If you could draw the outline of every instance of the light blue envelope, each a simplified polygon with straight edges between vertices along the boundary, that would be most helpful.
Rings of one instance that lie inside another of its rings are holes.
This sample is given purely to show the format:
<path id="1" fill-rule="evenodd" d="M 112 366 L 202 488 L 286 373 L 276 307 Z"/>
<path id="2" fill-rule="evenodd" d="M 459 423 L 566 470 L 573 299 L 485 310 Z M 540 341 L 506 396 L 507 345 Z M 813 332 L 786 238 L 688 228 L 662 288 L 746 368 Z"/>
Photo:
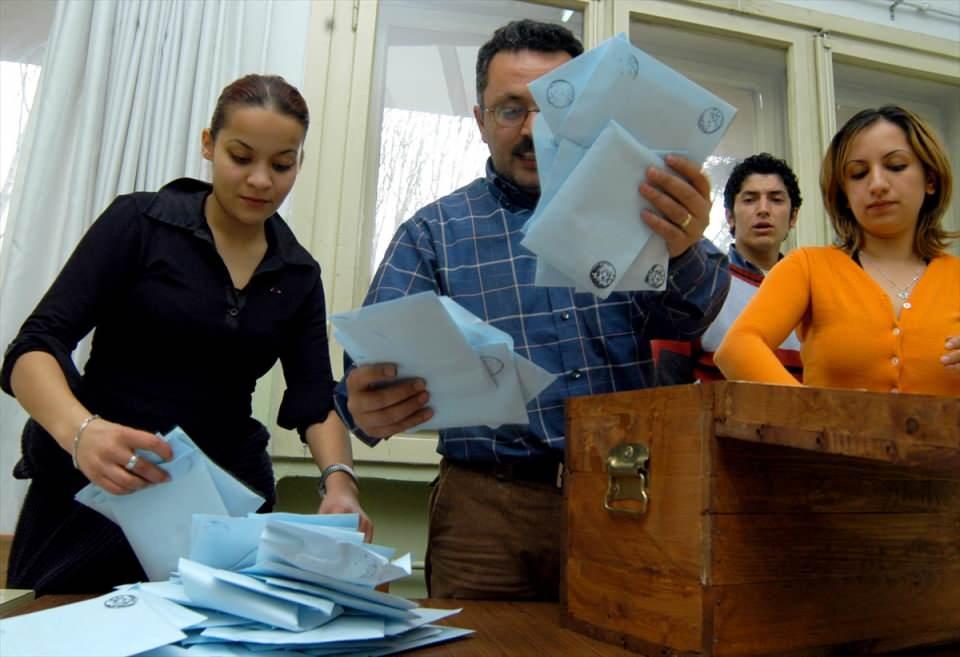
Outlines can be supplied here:
<path id="1" fill-rule="evenodd" d="M 271 657 L 275 655 L 279 657 L 295 657 L 291 653 L 277 651 L 254 654 L 241 644 L 232 644 L 220 642 L 210 645 L 187 645 L 173 644 L 138 654 L 134 657 Z"/>
<path id="2" fill-rule="evenodd" d="M 396 619 L 402 621 L 411 620 L 416 618 L 413 611 L 380 604 L 326 587 L 302 581 L 263 575 L 253 575 L 274 587 L 288 588 L 325 598 L 343 607 L 346 612 L 358 611 L 383 617 L 387 619 Z"/>
<path id="3" fill-rule="evenodd" d="M 261 507 L 265 499 L 245 485 L 228 472 L 204 455 L 215 485 L 230 515 L 239 516 L 255 511 Z M 109 501 L 112 495 L 91 484 L 80 491 L 74 498 L 116 522 Z M 180 427 L 176 427 L 167 434 L 161 437 L 170 444 L 174 459 L 199 448 Z M 154 452 L 138 449 L 137 454 L 164 469 L 166 464 Z"/>
<path id="4" fill-rule="evenodd" d="M 520 355 L 513 354 L 507 363 L 493 363 L 478 353 L 465 336 L 464 328 L 450 312 L 444 302 L 434 292 L 422 292 L 332 316 L 335 337 L 358 364 L 396 363 L 399 378 L 420 377 L 426 380 L 431 396 L 430 406 L 434 412 L 433 418 L 413 429 L 421 430 L 484 425 L 495 427 L 505 423 L 527 424 L 529 420 L 526 411 L 518 413 L 515 407 L 505 407 L 498 401 L 506 395 L 499 387 L 510 385 L 514 394 L 526 402 L 541 391 L 522 390 L 511 376 L 496 380 L 501 366 L 516 369 Z M 530 373 L 538 366 L 523 366 L 527 375 L 524 380 L 532 386 L 537 377 Z M 507 335 L 493 327 L 486 326 L 487 336 Z M 503 338 L 484 337 L 485 343 L 507 341 Z M 554 376 L 542 370 L 543 377 L 553 380 Z"/>
<path id="5" fill-rule="evenodd" d="M 532 94 L 554 134 L 588 147 L 594 142 L 610 120 L 616 121 L 648 148 L 655 150 L 685 149 L 691 161 L 702 164 L 722 138 L 736 114 L 736 109 L 714 94 L 632 45 L 624 35 L 617 35 L 592 50 L 549 72 L 528 85 Z M 559 109 L 554 106 L 559 86 L 569 90 L 562 95 L 565 106 Z M 592 70 L 581 61 L 584 57 L 596 62 Z"/>
<path id="6" fill-rule="evenodd" d="M 357 641 L 382 638 L 384 634 L 384 620 L 373 617 L 351 616 L 342 616 L 322 626 L 300 632 L 292 632 L 281 629 L 261 628 L 211 628 L 203 631 L 203 635 L 232 641 L 267 644 L 278 646 L 289 645 L 308 645 L 344 641 Z"/>
<path id="7" fill-rule="evenodd" d="M 582 90 L 594 75 L 606 52 L 616 40 L 626 41 L 626 35 L 620 34 L 606 41 L 555 69 L 558 74 L 551 76 L 545 75 L 531 82 L 528 86 L 538 104 L 539 112 L 554 133 L 559 135 Z"/>
<path id="8" fill-rule="evenodd" d="M 233 625 L 251 623 L 250 619 L 230 615 L 224 612 L 201 605 L 190 599 L 179 579 L 175 581 L 171 579 L 166 581 L 150 582 L 143 582 L 118 588 L 118 590 L 126 588 L 135 588 L 144 591 L 153 596 L 160 597 L 184 607 L 194 610 L 205 616 L 207 620 L 189 626 L 190 628 L 197 627 L 204 627 L 208 622 L 212 625 Z"/>
<path id="9" fill-rule="evenodd" d="M 143 593 L 123 591 L 110 593 L 96 598 L 8 619 L 0 620 L 0 653 L 5 657 L 31 656 L 58 657 L 125 657 L 182 640 L 186 635 L 170 621 L 171 613 L 159 610 L 160 605 L 147 603 Z"/>
<path id="10" fill-rule="evenodd" d="M 356 530 L 359 520 L 358 514 L 328 514 L 322 515 L 282 513 L 252 514 L 242 518 L 194 514 L 192 525 L 189 558 L 194 561 L 213 567 L 230 570 L 239 570 L 254 565 L 262 533 L 269 521 L 282 521 L 310 527 L 315 531 L 339 540 L 358 544 L 363 542 L 364 535 Z M 393 554 L 395 549 L 383 546 L 367 545 L 371 549 L 389 559 Z"/>
<path id="11" fill-rule="evenodd" d="M 237 585 L 243 575 L 208 567 L 182 558 L 179 563 L 179 570 L 185 591 L 191 600 L 200 606 L 219 610 L 265 624 L 293 631 L 301 631 L 319 626 L 329 621 L 337 612 L 331 602 L 317 599 L 308 606 L 299 601 L 274 596 Z M 248 577 L 244 579 L 261 583 Z M 327 602 L 321 609 L 316 607 Z"/>
<path id="12" fill-rule="evenodd" d="M 533 132 L 541 189 L 541 195 L 534 213 L 523 228 L 525 234 L 535 225 L 558 191 L 589 150 L 561 137 L 559 143 L 548 127 L 538 131 L 537 126 L 546 126 L 546 121 L 537 116 Z M 669 258 L 665 242 L 658 235 L 652 235 L 626 272 L 621 275 L 613 288 L 617 290 L 636 290 L 651 289 L 645 279 L 652 265 L 659 263 L 666 267 Z M 573 279 L 554 267 L 545 257 L 538 257 L 536 262 L 535 285 L 543 287 L 572 287 L 577 292 L 593 292 L 593 286 Z M 661 158 L 671 153 L 687 156 L 681 148 L 668 151 L 653 151 Z M 539 154 L 542 147 L 548 151 L 548 166 L 542 168 Z M 547 141 L 544 146 L 540 141 Z M 634 191 L 639 197 L 639 190 Z"/>
<path id="13" fill-rule="evenodd" d="M 260 646 L 260 650 L 252 650 L 250 646 L 246 644 L 225 642 L 217 640 L 203 644 L 183 642 L 177 645 L 164 647 L 136 657 L 310 657 L 304 653 L 296 652 L 283 649 L 278 649 L 267 646 Z M 172 650 L 177 648 L 180 652 Z"/>
<path id="14" fill-rule="evenodd" d="M 587 289 L 600 298 L 606 298 L 617 286 L 619 276 L 628 271 L 652 235 L 652 231 L 640 218 L 641 210 L 650 206 L 637 191 L 648 166 L 663 166 L 662 159 L 638 142 L 616 122 L 611 121 L 568 178 L 566 183 L 540 213 L 540 219 L 530 227 L 521 243 L 573 281 L 578 289 Z M 662 262 L 651 262 L 642 289 L 665 289 L 667 259 Z"/>
<path id="15" fill-rule="evenodd" d="M 524 232 L 528 231 L 542 216 L 543 209 L 549 205 L 556 194 L 564 184 L 586 154 L 588 149 L 568 139 L 562 137 L 556 140 L 557 144 L 556 150 L 551 159 L 549 169 L 539 170 L 540 162 L 538 154 L 538 170 L 541 187 L 541 194 L 534 212 L 524 227 Z M 535 151 L 539 152 L 539 146 L 536 141 L 536 131 L 535 133 Z"/>
<path id="16" fill-rule="evenodd" d="M 249 591 L 262 594 L 271 598 L 289 601 L 324 614 L 327 618 L 324 623 L 337 617 L 343 613 L 343 608 L 330 600 L 319 596 L 310 595 L 300 591 L 293 590 L 288 587 L 276 587 L 260 579 L 234 572 L 221 570 L 216 570 L 214 575 L 217 579 Z"/>
<path id="17" fill-rule="evenodd" d="M 314 584 L 381 605 L 390 606 L 398 609 L 407 610 L 417 607 L 416 603 L 405 598 L 387 593 L 382 592 L 370 587 L 350 583 L 328 576 L 308 571 L 286 564 L 274 562 L 263 562 L 251 568 L 244 569 L 243 573 L 255 576 L 275 576 Z"/>
<path id="18" fill-rule="evenodd" d="M 130 495 L 112 496 L 111 504 L 117 523 L 123 531 L 148 577 L 154 581 L 165 580 L 176 567 L 178 559 L 189 550 L 193 513 L 227 515 L 227 510 L 216 488 L 202 452 L 194 450 L 188 453 L 182 453 L 163 466 L 172 478 L 168 483 L 150 486 Z"/>
<path id="19" fill-rule="evenodd" d="M 361 542 L 346 542 L 337 537 L 326 534 L 325 529 L 283 522 L 269 521 L 262 533 L 257 558 L 258 563 L 279 561 L 284 562 L 305 570 L 333 577 L 356 584 L 372 587 L 411 574 L 409 554 L 393 563 Z"/>
<path id="20" fill-rule="evenodd" d="M 173 454 L 171 461 L 164 462 L 153 452 L 138 450 L 138 454 L 156 464 L 170 475 L 170 481 L 150 486 L 129 495 L 113 495 L 92 484 L 78 492 L 74 499 L 97 510 L 120 526 L 149 578 L 155 581 L 166 579 L 180 557 L 189 551 L 193 513 L 225 516 L 229 513 L 243 515 L 259 508 L 264 499 L 209 459 L 178 426 L 162 438 L 170 444 Z"/>
<path id="21" fill-rule="evenodd" d="M 438 632 L 425 637 L 417 637 L 410 640 L 398 639 L 394 640 L 391 646 L 370 651 L 362 651 L 351 653 L 352 657 L 384 657 L 418 648 L 458 639 L 472 634 L 473 630 L 442 626 L 437 626 Z"/>
<path id="22" fill-rule="evenodd" d="M 498 389 L 491 399 L 491 405 L 503 409 L 505 419 L 504 423 L 526 423 L 527 414 L 526 405 L 552 383 L 557 376 L 514 352 L 514 340 L 509 334 L 481 320 L 449 297 L 439 296 L 440 301 L 481 359 Z"/>
<path id="23" fill-rule="evenodd" d="M 288 646 L 304 652 L 316 657 L 339 655 L 352 655 L 358 652 L 366 652 L 388 648 L 393 648 L 401 641 L 405 643 L 418 641 L 440 635 L 439 626 L 423 626 L 397 636 L 387 636 L 383 638 L 360 641 L 353 641 L 333 642 L 321 644 L 303 645 L 292 644 Z"/>
<path id="24" fill-rule="evenodd" d="M 737 111 L 726 102 L 630 44 L 623 33 L 531 82 L 528 86 L 541 111 L 534 124 L 533 132 L 542 192 L 538 205 L 524 229 L 527 237 L 522 243 L 538 256 L 535 285 L 573 287 L 579 292 L 591 292 L 603 299 L 614 291 L 665 289 L 668 255 L 662 237 L 637 234 L 645 228 L 637 212 L 622 222 L 605 221 L 608 209 L 592 201 L 608 198 L 611 190 L 627 181 L 630 187 L 618 196 L 624 202 L 628 193 L 638 208 L 643 202 L 637 191 L 645 170 L 620 171 L 619 179 L 604 175 L 615 168 L 607 153 L 594 153 L 599 143 L 609 151 L 610 146 L 599 139 L 609 131 L 610 121 L 616 122 L 637 142 L 656 154 L 677 153 L 701 164 L 724 136 Z M 592 168 L 598 163 L 606 168 L 590 177 L 582 168 L 588 156 Z M 566 222 L 556 222 L 556 212 L 565 212 Z M 569 223 L 581 224 L 573 234 L 569 230 Z M 539 151 L 545 154 L 544 166 L 540 168 Z M 581 201 L 574 212 L 569 200 Z"/>
<path id="25" fill-rule="evenodd" d="M 254 564 L 261 534 L 266 522 L 258 516 L 236 518 L 219 515 L 193 514 L 188 559 L 215 568 L 234 570 L 240 570 Z"/>
<path id="26" fill-rule="evenodd" d="M 264 504 L 265 499 L 204 454 L 207 465 L 215 485 L 230 516 L 242 516 L 254 512 Z M 180 444 L 202 451 L 180 427 L 176 427 L 166 435 L 166 439 L 173 445 Z M 158 463 L 162 466 L 155 454 L 146 451 L 145 456 L 156 458 Z"/>
<path id="27" fill-rule="evenodd" d="M 388 636 L 400 635 L 409 631 L 423 626 L 435 623 L 445 618 L 458 614 L 463 608 L 449 609 L 440 609 L 423 607 L 419 607 L 411 611 L 415 615 L 415 619 L 405 620 L 388 620 L 385 624 L 385 634 Z"/>

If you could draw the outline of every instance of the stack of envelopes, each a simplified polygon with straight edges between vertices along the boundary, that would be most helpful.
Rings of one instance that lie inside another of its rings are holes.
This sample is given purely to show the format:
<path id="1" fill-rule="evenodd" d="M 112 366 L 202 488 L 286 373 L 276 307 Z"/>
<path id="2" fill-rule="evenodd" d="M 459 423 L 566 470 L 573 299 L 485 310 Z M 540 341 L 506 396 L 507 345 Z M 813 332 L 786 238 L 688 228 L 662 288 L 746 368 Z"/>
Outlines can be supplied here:
<path id="1" fill-rule="evenodd" d="M 553 382 L 556 376 L 515 352 L 513 339 L 509 334 L 486 323 L 450 298 L 427 291 L 382 302 L 331 316 L 334 336 L 357 364 L 391 363 L 396 364 L 398 379 L 417 377 L 424 378 L 431 396 L 430 406 L 435 413 L 430 420 L 416 427 L 412 431 L 486 425 L 494 428 L 503 424 L 529 424 L 527 403 Z"/>
<path id="2" fill-rule="evenodd" d="M 127 585 L 110 594 L 79 603 L 0 621 L 0 654 L 57 656 L 200 655 L 325 655 L 382 656 L 463 636 L 471 631 L 432 624 L 460 610 L 426 609 L 407 599 L 377 590 L 377 586 L 411 574 L 410 554 L 395 559 L 393 548 L 363 543 L 357 514 L 330 515 L 256 514 L 239 511 L 263 501 L 210 461 L 179 428 L 164 437 L 174 446 L 174 459 L 159 465 L 171 474 L 171 481 L 119 498 L 94 487 L 80 492 L 78 498 L 105 513 L 121 526 L 148 573 L 162 568 L 175 553 L 174 565 L 155 581 Z"/>
<path id="3" fill-rule="evenodd" d="M 538 255 L 536 285 L 570 287 L 605 298 L 614 291 L 666 289 L 668 254 L 664 240 L 653 233 L 641 219 L 641 209 L 653 209 L 638 192 L 648 166 L 666 168 L 661 156 L 673 152 L 701 165 L 719 143 L 737 112 L 726 102 L 630 44 L 623 33 L 531 82 L 528 86 L 541 112 L 534 122 L 533 135 L 541 192 L 536 210 L 526 225 L 522 244 Z"/>

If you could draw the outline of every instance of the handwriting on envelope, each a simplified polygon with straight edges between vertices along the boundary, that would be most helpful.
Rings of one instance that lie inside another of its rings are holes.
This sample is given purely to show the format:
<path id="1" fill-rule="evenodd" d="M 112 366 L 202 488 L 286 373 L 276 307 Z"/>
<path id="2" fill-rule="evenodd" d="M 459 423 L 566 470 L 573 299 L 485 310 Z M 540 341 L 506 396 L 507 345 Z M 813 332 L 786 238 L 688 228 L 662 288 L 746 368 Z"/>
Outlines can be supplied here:
<path id="1" fill-rule="evenodd" d="M 482 321 L 451 299 L 427 291 L 332 316 L 334 335 L 357 364 L 396 363 L 399 378 L 421 377 L 427 381 L 434 417 L 414 429 L 419 430 L 485 425 L 495 427 L 505 424 L 528 424 L 526 404 L 550 384 L 556 377 L 513 351 L 514 343 L 508 334 Z"/>

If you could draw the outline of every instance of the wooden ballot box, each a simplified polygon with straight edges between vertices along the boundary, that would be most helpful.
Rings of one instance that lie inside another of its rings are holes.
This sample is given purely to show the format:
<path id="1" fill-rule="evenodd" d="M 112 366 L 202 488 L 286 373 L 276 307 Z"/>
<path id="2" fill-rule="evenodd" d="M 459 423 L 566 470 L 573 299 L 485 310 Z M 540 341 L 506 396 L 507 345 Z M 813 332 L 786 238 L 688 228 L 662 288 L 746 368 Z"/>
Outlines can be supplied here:
<path id="1" fill-rule="evenodd" d="M 579 398 L 568 400 L 565 487 L 567 560 L 562 600 L 565 622 L 582 632 L 626 646 L 651 657 L 788 655 L 792 657 L 877 654 L 908 647 L 960 640 L 960 398 L 886 394 L 721 382 Z"/>

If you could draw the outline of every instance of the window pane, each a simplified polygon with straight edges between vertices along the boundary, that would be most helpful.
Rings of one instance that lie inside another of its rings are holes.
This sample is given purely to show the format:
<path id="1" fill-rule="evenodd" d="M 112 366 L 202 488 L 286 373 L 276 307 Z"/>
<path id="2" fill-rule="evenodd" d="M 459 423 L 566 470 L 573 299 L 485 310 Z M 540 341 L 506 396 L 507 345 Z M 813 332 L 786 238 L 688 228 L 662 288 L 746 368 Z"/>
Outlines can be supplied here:
<path id="1" fill-rule="evenodd" d="M 838 128 L 861 109 L 891 104 L 900 105 L 913 111 L 929 123 L 946 146 L 955 178 L 960 159 L 960 85 L 953 85 L 890 72 L 871 69 L 835 60 L 834 67 L 835 98 Z M 952 230 L 960 230 L 960 205 L 954 200 L 945 219 L 945 226 Z M 960 255 L 960 244 L 955 242 L 950 250 Z M 955 179 L 954 188 L 955 195 L 957 183 Z"/>
<path id="2" fill-rule="evenodd" d="M 475 68 L 477 51 L 497 28 L 515 19 L 528 18 L 565 25 L 582 40 L 583 14 L 542 4 L 508 0 L 460 0 L 456 2 L 433 0 L 382 0 L 376 34 L 377 47 L 372 104 L 375 113 L 371 123 L 379 129 L 371 142 L 379 145 L 379 165 L 370 264 L 372 272 L 378 265 L 397 227 L 421 207 L 482 175 L 489 152 L 482 140 L 472 113 L 476 101 Z"/>
<path id="3" fill-rule="evenodd" d="M 713 201 L 710 224 L 704 234 L 725 252 L 732 239 L 727 228 L 723 203 L 723 189 L 730 172 L 738 160 L 761 151 L 768 152 L 788 160 L 785 117 L 786 97 L 786 60 L 785 51 L 714 34 L 700 33 L 677 27 L 634 20 L 631 24 L 630 38 L 633 44 L 725 100 L 739 111 L 723 139 L 705 163 L 705 169 L 711 180 Z"/>
<path id="4" fill-rule="evenodd" d="M 16 62 L 0 61 L 0 186 L 0 245 L 5 233 L 7 214 L 14 181 L 21 140 L 36 90 L 41 66 Z"/>

